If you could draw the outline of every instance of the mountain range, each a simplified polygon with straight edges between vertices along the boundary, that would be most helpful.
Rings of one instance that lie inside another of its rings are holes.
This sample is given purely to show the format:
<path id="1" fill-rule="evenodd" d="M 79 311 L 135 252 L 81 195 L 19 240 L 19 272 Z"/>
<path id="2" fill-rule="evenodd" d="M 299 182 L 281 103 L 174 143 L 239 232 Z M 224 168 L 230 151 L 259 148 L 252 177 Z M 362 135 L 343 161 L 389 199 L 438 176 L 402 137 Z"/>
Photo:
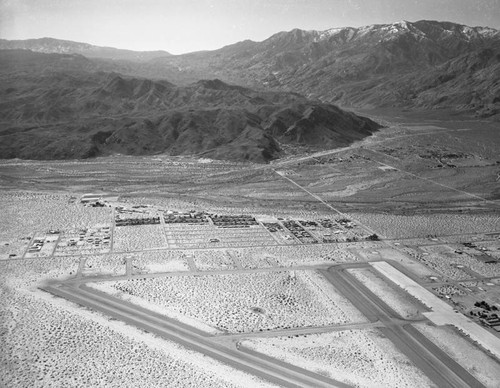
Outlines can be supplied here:
<path id="1" fill-rule="evenodd" d="M 186 86 L 177 86 L 167 81 L 130 77 L 111 72 L 95 71 L 90 60 L 77 54 L 47 54 L 21 50 L 5 50 L 0 57 L 0 79 L 2 87 L 0 94 L 0 157 L 5 158 L 46 159 L 84 158 L 115 153 L 138 155 L 165 153 L 173 155 L 197 155 L 211 158 L 265 162 L 280 157 L 284 147 L 307 146 L 317 149 L 345 146 L 376 131 L 380 126 L 372 121 L 342 110 L 332 105 L 312 100 L 292 92 L 258 91 L 225 83 L 219 80 L 201 80 Z"/>
<path id="2" fill-rule="evenodd" d="M 449 109 L 495 120 L 500 119 L 500 32 L 490 28 L 465 26 L 449 22 L 419 21 L 317 31 L 294 30 L 275 34 L 263 42 L 243 41 L 217 50 L 175 55 L 162 51 L 135 52 L 47 38 L 22 41 L 0 40 L 0 157 L 45 158 L 64 158 L 87 157 L 114 153 L 147 154 L 166 152 L 172 154 L 195 154 L 209 157 L 264 162 L 280 157 L 289 146 L 304 146 L 316 149 L 343 146 L 369 135 L 379 127 L 376 123 L 335 107 L 364 109 L 391 108 L 410 110 Z"/>
<path id="3" fill-rule="evenodd" d="M 368 109 L 384 107 L 403 107 L 413 109 L 433 109 L 442 108 L 473 111 L 482 116 L 499 115 L 500 84 L 500 31 L 490 28 L 470 27 L 448 22 L 419 21 L 367 26 L 359 28 L 340 28 L 323 31 L 311 31 L 295 30 L 279 33 L 262 42 L 241 42 L 215 51 L 152 59 L 153 63 L 164 68 L 178 67 L 185 77 L 217 77 L 229 82 L 260 88 L 270 88 L 278 90 L 291 90 L 341 106 Z"/>
<path id="4" fill-rule="evenodd" d="M 86 43 L 63 40 L 45 37 L 47 38 L 20 40 L 10 40 L 0 39 L 0 50 L 15 49 L 20 49 L 29 50 L 34 52 L 47 53 L 70 54 L 79 54 L 91 58 L 98 58 L 114 60 L 126 60 L 144 62 L 155 58 L 168 56 L 172 54 L 162 50 L 154 51 L 137 51 L 97 46 Z"/>

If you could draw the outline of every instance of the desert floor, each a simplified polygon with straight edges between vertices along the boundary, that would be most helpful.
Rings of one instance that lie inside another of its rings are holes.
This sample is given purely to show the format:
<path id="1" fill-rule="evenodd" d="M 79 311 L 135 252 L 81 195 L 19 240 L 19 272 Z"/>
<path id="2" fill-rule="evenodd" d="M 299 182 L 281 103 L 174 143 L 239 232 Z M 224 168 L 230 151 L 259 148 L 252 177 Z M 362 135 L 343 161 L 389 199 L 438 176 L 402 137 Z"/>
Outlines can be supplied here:
<path id="1" fill-rule="evenodd" d="M 498 189 L 500 134 L 487 124 L 430 117 L 401 116 L 375 135 L 348 148 L 280 160 L 262 165 L 160 155 L 143 157 L 117 156 L 77 161 L 38 161 L 6 160 L 0 162 L 0 343 L 0 385 L 11 387 L 101 386 L 132 387 L 259 387 L 283 386 L 338 387 L 498 387 L 500 363 L 496 350 L 500 338 L 497 312 L 500 307 L 500 193 Z"/>

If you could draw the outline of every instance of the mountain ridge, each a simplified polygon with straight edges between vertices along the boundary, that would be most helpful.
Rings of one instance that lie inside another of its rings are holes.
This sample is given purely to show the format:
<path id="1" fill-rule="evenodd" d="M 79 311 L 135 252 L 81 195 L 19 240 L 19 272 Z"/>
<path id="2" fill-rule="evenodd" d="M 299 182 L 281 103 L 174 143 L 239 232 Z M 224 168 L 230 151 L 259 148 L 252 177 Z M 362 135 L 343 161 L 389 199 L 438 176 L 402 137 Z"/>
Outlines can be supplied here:
<path id="1" fill-rule="evenodd" d="M 212 51 L 197 52 L 175 56 L 163 56 L 141 61 L 89 57 L 78 53 L 42 53 L 16 49 L 0 51 L 0 83 L 1 157 L 46 158 L 87 157 L 114 153 L 137 154 L 196 154 L 208 157 L 265 162 L 282 156 L 283 147 L 333 148 L 347 145 L 376 131 L 379 125 L 335 107 L 362 109 L 392 108 L 423 111 L 443 109 L 466 113 L 493 120 L 500 120 L 500 31 L 485 27 L 470 27 L 454 23 L 425 21 L 373 25 L 357 28 L 348 27 L 317 31 L 294 30 L 275 34 L 262 42 L 243 41 Z M 79 141 L 76 148 L 69 143 L 71 139 Z"/>
<path id="2" fill-rule="evenodd" d="M 12 40 L 0 39 L 0 50 L 13 49 L 21 49 L 43 53 L 72 54 L 79 54 L 91 58 L 101 58 L 115 60 L 126 60 L 143 62 L 155 58 L 173 55 L 165 51 L 161 50 L 147 51 L 137 51 L 126 49 L 120 49 L 112 47 L 99 46 L 81 42 L 44 37 L 44 38 L 29 39 L 23 40 Z"/>
<path id="3" fill-rule="evenodd" d="M 414 22 L 403 20 L 398 22 L 382 24 L 374 24 L 357 27 L 335 27 L 324 30 L 306 30 L 297 28 L 287 31 L 280 31 L 261 41 L 245 40 L 233 43 L 214 50 L 202 50 L 175 55 L 163 50 L 141 51 L 94 45 L 87 43 L 48 37 L 19 40 L 0 39 L 0 50 L 11 49 L 25 49 L 37 52 L 67 54 L 80 54 L 93 58 L 99 57 L 100 50 L 122 52 L 126 55 L 134 56 L 138 59 L 145 61 L 164 57 L 181 57 L 220 52 L 239 46 L 253 46 L 287 40 L 291 43 L 316 43 L 333 38 L 337 40 L 354 41 L 360 37 L 366 36 L 374 32 L 385 32 L 387 36 L 394 36 L 406 32 L 411 32 L 417 36 L 435 40 L 436 26 L 440 26 L 449 34 L 453 34 L 461 39 L 470 41 L 471 39 L 500 37 L 500 30 L 484 26 L 471 26 L 445 21 L 421 20 Z M 295 36 L 295 42 L 290 37 Z M 110 58 L 112 59 L 128 59 L 124 58 Z M 282 48 L 290 47 L 286 44 Z M 109 56 L 100 56 L 105 59 Z"/>
<path id="4" fill-rule="evenodd" d="M 333 148 L 346 145 L 370 135 L 381 126 L 372 121 L 341 110 L 331 105 L 308 99 L 296 93 L 285 92 L 257 91 L 237 85 L 230 85 L 218 79 L 200 80 L 186 86 L 177 86 L 169 81 L 130 77 L 117 73 L 85 71 L 86 60 L 77 55 L 36 53 L 7 49 L 0 58 L 0 158 L 58 159 L 73 158 L 84 158 L 117 153 L 135 155 L 150 155 L 162 153 L 173 155 L 202 155 L 210 158 L 265 162 L 278 158 L 283 154 L 281 144 L 311 147 L 317 149 Z M 54 69 L 49 63 L 69 60 L 78 61 L 69 72 Z M 4 66 L 3 63 L 17 63 L 15 57 L 21 55 L 23 65 L 29 70 L 19 72 L 17 65 Z M 80 62 L 84 67 L 78 70 Z"/>
<path id="5" fill-rule="evenodd" d="M 440 81 L 452 77 L 446 70 L 459 57 L 481 58 L 481 52 L 493 51 L 493 59 L 500 55 L 500 30 L 484 27 L 470 27 L 453 22 L 417 21 L 374 25 L 357 28 L 350 27 L 320 31 L 307 31 L 298 29 L 278 33 L 261 42 L 248 42 L 238 43 L 204 54 L 195 53 L 167 58 L 159 58 L 149 61 L 159 66 L 180 68 L 185 77 L 190 74 L 212 78 L 217 77 L 232 83 L 276 90 L 292 90 L 325 101 L 353 108 L 400 107 L 422 109 L 442 108 L 476 110 L 483 116 L 498 114 L 498 107 L 487 98 L 466 102 L 452 96 L 447 102 L 441 99 L 438 89 L 434 99 L 429 98 L 429 90 L 426 99 L 418 99 L 419 87 L 400 93 L 409 84 L 418 84 L 417 79 L 427 82 L 427 87 L 438 86 Z M 473 74 L 470 78 L 462 77 L 463 90 L 471 90 L 474 95 L 482 96 L 497 95 L 500 91 L 495 81 L 500 75 L 498 63 L 489 62 L 494 90 L 483 82 L 475 82 L 474 77 L 482 74 Z M 476 72 L 463 61 L 464 67 L 456 74 Z M 432 82 L 428 78 L 429 72 L 436 75 Z M 375 85 L 380 88 L 380 94 L 374 89 Z M 401 99 L 401 93 L 409 98 Z M 394 79 L 401 80 L 396 86 Z M 391 96 L 391 90 L 397 90 Z M 478 64 L 477 69 L 485 64 Z"/>

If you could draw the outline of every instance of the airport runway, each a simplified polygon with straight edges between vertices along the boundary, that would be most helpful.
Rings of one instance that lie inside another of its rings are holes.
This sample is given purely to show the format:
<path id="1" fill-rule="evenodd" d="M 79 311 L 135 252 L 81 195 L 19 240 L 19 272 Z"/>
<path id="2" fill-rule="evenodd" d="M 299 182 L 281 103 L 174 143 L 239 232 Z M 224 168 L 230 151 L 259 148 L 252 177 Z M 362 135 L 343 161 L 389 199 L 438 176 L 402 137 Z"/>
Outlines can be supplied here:
<path id="1" fill-rule="evenodd" d="M 54 281 L 39 287 L 46 291 L 97 311 L 211 357 L 221 362 L 279 385 L 287 387 L 349 387 L 349 385 L 238 346 L 237 341 L 255 335 L 255 333 L 245 334 L 212 335 L 159 314 L 89 287 L 85 283 L 89 282 L 147 277 L 199 275 L 214 274 L 206 271 L 187 271 L 173 274 L 161 274 L 89 277 L 74 278 L 59 282 Z M 366 262 L 313 267 L 303 266 L 309 270 L 316 269 L 343 295 L 365 315 L 369 322 L 360 324 L 341 325 L 341 329 L 377 327 L 404 354 L 440 388 L 483 387 L 474 377 L 413 327 L 410 321 L 405 320 L 345 270 L 349 268 L 370 267 Z M 273 336 L 320 332 L 340 329 L 319 327 L 282 330 L 272 333 L 256 333 L 262 336 Z M 214 271 L 218 273 L 244 273 L 276 271 L 287 271 L 291 268 L 265 268 L 244 270 Z"/>
<path id="2" fill-rule="evenodd" d="M 395 311 L 388 306 L 352 276 L 344 271 L 350 265 L 340 265 L 320 272 L 372 322 L 379 320 L 386 326 L 379 329 L 387 336 L 400 351 L 404 354 L 440 388 L 475 387 L 485 387 L 480 382 L 444 352 L 421 334 L 409 323 L 405 325 L 395 324 L 394 320 L 400 318 Z"/>
<path id="3" fill-rule="evenodd" d="M 44 284 L 41 289 L 81 305 L 85 306 L 148 332 L 152 333 L 213 358 L 223 363 L 284 387 L 332 387 L 347 388 L 351 386 L 307 370 L 246 350 L 240 351 L 235 346 L 231 348 L 210 340 L 210 335 L 186 325 L 175 322 L 161 315 L 135 305 L 117 299 L 81 284 L 73 282 Z"/>

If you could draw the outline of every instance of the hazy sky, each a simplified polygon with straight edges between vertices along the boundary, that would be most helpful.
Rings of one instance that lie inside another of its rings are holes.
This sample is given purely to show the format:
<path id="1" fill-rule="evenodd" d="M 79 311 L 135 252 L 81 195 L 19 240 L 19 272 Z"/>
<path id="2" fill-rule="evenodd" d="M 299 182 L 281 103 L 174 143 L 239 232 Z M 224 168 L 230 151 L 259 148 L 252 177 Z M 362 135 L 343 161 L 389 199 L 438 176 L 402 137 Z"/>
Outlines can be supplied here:
<path id="1" fill-rule="evenodd" d="M 0 37 L 6 39 L 22 39 L 48 37 L 85 42 L 98 45 L 139 50 L 163 49 L 175 54 L 206 49 L 214 49 L 246 39 L 258 41 L 263 40 L 277 32 L 295 28 L 323 30 L 334 27 L 359 26 L 377 23 L 389 23 L 402 20 L 414 21 L 422 19 L 445 20 L 476 26 L 487 26 L 500 29 L 500 0 L 0 0 Z"/>

